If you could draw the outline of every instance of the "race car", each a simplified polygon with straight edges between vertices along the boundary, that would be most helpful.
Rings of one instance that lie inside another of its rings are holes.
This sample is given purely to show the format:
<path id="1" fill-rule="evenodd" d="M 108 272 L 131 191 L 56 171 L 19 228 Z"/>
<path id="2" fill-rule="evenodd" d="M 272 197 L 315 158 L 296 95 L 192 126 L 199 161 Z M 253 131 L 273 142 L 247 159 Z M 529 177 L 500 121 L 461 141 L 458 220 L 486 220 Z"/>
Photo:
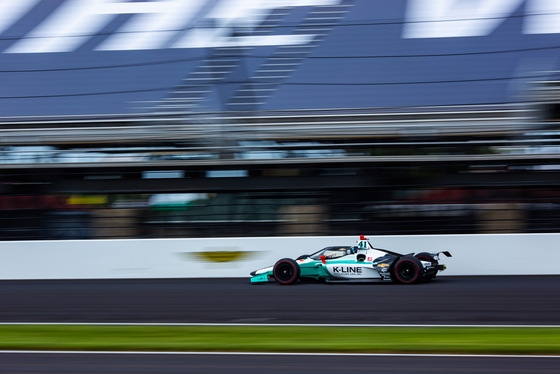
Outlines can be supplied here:
<path id="1" fill-rule="evenodd" d="M 380 248 L 374 248 L 366 237 L 362 235 L 355 246 L 328 246 L 310 255 L 302 255 L 295 260 L 288 258 L 279 259 L 275 265 L 251 272 L 251 283 L 267 282 L 273 279 L 281 285 L 288 285 L 293 284 L 300 280 L 310 280 L 332 282 L 375 282 L 392 281 L 405 284 L 411 284 L 433 279 L 439 271 L 445 270 L 445 265 L 439 264 L 440 254 L 451 257 L 450 252 L 444 251 L 433 253 L 426 252 L 403 254 Z"/>

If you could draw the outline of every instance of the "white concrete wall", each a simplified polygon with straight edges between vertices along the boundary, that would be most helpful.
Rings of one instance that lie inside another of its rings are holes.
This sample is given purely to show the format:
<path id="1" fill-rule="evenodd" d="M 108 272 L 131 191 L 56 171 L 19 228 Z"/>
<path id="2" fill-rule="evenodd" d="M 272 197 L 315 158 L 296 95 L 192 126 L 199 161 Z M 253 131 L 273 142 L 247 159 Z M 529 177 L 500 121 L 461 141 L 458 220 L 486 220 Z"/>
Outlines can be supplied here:
<path id="1" fill-rule="evenodd" d="M 271 265 L 280 258 L 287 257 L 294 258 L 302 254 L 309 254 L 329 245 L 355 245 L 357 237 L 274 237 L 268 238 L 169 239 L 126 240 L 42 241 L 26 241 L 0 242 L 0 279 L 80 279 L 103 278 L 161 278 L 218 277 L 248 277 L 252 270 Z M 448 235 L 426 236 L 367 236 L 375 247 L 384 248 L 402 253 L 449 250 L 454 257 L 443 259 L 448 269 L 440 275 L 511 275 L 560 274 L 560 234 L 506 234 L 500 235 Z"/>

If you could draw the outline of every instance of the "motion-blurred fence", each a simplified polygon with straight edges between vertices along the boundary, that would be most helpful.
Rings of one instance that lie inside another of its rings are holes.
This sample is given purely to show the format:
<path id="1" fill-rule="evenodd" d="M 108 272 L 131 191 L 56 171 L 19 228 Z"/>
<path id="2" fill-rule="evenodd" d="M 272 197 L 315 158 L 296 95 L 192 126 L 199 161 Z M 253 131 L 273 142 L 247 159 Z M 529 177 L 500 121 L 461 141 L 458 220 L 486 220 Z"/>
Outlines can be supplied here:
<path id="1" fill-rule="evenodd" d="M 517 189 L 483 190 L 428 189 L 393 193 L 393 198 L 364 198 L 368 191 L 354 192 L 321 191 L 316 194 L 291 192 L 279 193 L 263 192 L 194 194 L 58 196 L 3 196 L 0 200 L 0 240 L 78 239 L 113 238 L 217 237 L 313 235 L 355 235 L 361 233 L 380 235 L 434 234 L 513 233 L 560 232 L 560 190 L 540 188 L 527 190 Z"/>

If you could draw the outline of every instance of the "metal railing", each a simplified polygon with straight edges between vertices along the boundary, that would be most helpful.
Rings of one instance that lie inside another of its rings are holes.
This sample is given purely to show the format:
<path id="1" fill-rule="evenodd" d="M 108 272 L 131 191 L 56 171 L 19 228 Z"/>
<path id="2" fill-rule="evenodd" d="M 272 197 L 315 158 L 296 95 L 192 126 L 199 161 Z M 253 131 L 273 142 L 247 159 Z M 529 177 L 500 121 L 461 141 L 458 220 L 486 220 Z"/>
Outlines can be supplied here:
<path id="1" fill-rule="evenodd" d="M 0 145 L 39 145 L 124 142 L 133 143 L 189 140 L 208 145 L 219 144 L 226 139 L 235 140 L 272 141 L 290 140 L 379 137 L 425 136 L 509 134 L 535 129 L 539 126 L 535 121 L 534 107 L 512 104 L 501 105 L 440 107 L 335 109 L 304 111 L 199 113 L 193 112 L 178 112 L 122 116 L 116 115 L 96 116 L 32 117 L 0 118 Z"/>

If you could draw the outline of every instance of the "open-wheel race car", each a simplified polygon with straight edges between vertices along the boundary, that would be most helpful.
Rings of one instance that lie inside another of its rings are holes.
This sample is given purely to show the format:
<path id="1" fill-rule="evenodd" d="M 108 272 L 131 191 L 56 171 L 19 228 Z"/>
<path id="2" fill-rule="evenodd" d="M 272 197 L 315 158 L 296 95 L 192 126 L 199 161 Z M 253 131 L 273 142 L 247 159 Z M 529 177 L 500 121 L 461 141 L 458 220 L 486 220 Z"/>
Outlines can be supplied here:
<path id="1" fill-rule="evenodd" d="M 374 248 L 366 237 L 362 235 L 356 246 L 328 246 L 310 255 L 302 255 L 296 259 L 284 258 L 277 261 L 275 265 L 251 272 L 251 283 L 267 282 L 273 279 L 278 283 L 284 285 L 292 284 L 300 280 L 311 280 L 331 282 L 359 282 L 392 281 L 405 284 L 410 284 L 433 279 L 439 271 L 445 270 L 445 265 L 439 264 L 439 254 L 451 257 L 449 251 L 444 251 L 433 253 L 426 252 L 403 254 L 384 249 Z"/>

